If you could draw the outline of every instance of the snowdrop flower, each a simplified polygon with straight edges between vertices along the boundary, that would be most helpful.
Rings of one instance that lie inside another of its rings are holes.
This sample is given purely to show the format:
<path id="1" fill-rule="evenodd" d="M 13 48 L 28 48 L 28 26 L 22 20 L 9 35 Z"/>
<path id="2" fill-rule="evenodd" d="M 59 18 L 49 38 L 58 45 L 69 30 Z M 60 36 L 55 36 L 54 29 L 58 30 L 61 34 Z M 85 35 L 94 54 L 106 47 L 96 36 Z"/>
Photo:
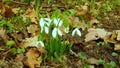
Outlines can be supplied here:
<path id="1" fill-rule="evenodd" d="M 46 23 L 48 27 L 50 26 L 51 22 L 50 18 L 44 18 L 45 25 Z"/>
<path id="2" fill-rule="evenodd" d="M 73 37 L 76 33 L 78 36 L 81 36 L 81 33 L 79 29 L 77 28 L 72 31 L 72 35 Z"/>
<path id="3" fill-rule="evenodd" d="M 44 47 L 44 43 L 42 41 L 38 41 L 37 44 L 38 45 L 42 46 L 43 47 Z"/>
<path id="4" fill-rule="evenodd" d="M 55 17 L 54 22 L 54 24 L 57 26 L 62 26 L 63 21 L 61 20 L 59 19 L 61 18 L 56 19 Z"/>
<path id="5" fill-rule="evenodd" d="M 45 25 L 43 18 L 41 18 L 39 23 L 41 28 L 41 33 L 43 31 L 44 23 Z"/>
<path id="6" fill-rule="evenodd" d="M 48 34 L 49 32 L 49 28 L 45 26 L 45 33 Z"/>
<path id="7" fill-rule="evenodd" d="M 41 18 L 39 23 L 41 28 L 41 32 L 43 32 L 44 29 L 45 29 L 45 32 L 48 31 L 47 33 L 49 32 L 48 30 L 49 30 L 47 27 L 49 27 L 51 22 L 50 18 Z M 47 27 L 45 27 L 47 25 Z M 47 28 L 48 30 L 46 30 Z M 44 27 L 45 27 L 45 28 Z"/>
<path id="8" fill-rule="evenodd" d="M 62 32 L 57 28 L 54 28 L 52 32 L 52 35 L 55 39 L 58 33 L 59 36 L 62 36 Z"/>

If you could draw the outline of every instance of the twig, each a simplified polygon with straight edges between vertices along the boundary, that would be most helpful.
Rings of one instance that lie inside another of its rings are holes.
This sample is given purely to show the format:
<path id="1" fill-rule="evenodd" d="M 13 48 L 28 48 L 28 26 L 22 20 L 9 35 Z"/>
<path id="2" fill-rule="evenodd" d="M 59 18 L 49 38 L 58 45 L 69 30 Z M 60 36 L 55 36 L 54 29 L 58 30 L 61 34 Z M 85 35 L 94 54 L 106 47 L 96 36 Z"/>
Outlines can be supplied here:
<path id="1" fill-rule="evenodd" d="M 28 3 L 24 3 L 16 1 L 11 0 L 9 1 L 17 4 L 25 5 L 28 5 Z"/>

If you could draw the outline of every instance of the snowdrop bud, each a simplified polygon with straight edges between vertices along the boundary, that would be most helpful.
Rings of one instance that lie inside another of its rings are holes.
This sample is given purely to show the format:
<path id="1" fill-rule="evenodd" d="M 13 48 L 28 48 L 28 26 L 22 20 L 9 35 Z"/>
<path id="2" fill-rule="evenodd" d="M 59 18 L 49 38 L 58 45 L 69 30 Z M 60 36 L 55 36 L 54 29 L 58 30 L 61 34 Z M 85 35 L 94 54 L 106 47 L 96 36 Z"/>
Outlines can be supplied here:
<path id="1" fill-rule="evenodd" d="M 52 32 L 52 36 L 55 38 L 56 38 L 57 32 L 57 28 L 54 28 Z"/>
<path id="2" fill-rule="evenodd" d="M 41 28 L 44 27 L 44 23 L 45 25 L 44 21 L 44 20 L 45 19 L 41 18 L 39 24 Z"/>
<path id="3" fill-rule="evenodd" d="M 41 32 L 43 32 L 43 28 L 45 23 L 44 24 L 44 20 L 45 19 L 41 18 L 39 23 L 41 30 Z"/>
<path id="4" fill-rule="evenodd" d="M 37 44 L 38 46 L 40 43 L 40 46 L 44 47 L 44 43 L 42 41 L 38 41 Z"/>
<path id="5" fill-rule="evenodd" d="M 49 28 L 45 26 L 45 33 L 48 34 L 49 32 Z"/>
<path id="6" fill-rule="evenodd" d="M 73 37 L 76 33 L 78 36 L 81 36 L 81 33 L 79 29 L 77 28 L 72 31 L 72 35 Z"/>
<path id="7" fill-rule="evenodd" d="M 69 33 L 69 27 L 66 27 L 64 31 L 65 33 Z"/>

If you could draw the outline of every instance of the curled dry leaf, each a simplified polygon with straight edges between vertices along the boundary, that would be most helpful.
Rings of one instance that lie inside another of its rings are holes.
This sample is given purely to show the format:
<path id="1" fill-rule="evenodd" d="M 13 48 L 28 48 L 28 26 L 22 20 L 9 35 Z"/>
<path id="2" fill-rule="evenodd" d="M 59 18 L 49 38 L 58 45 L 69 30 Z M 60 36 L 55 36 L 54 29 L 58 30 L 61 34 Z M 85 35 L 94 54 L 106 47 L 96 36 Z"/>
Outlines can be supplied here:
<path id="1" fill-rule="evenodd" d="M 117 41 L 115 39 L 117 36 L 115 32 L 110 33 L 110 32 L 104 37 L 104 41 L 107 42 L 112 43 L 116 43 Z"/>
<path id="2" fill-rule="evenodd" d="M 33 9 L 35 8 L 30 9 L 32 8 L 28 8 L 26 11 L 26 13 L 21 15 L 22 16 L 24 21 L 26 21 L 26 18 L 30 18 L 32 20 L 30 21 L 36 24 L 38 23 L 38 16 L 35 10 Z"/>
<path id="3" fill-rule="evenodd" d="M 32 33 L 30 34 L 35 35 L 36 31 L 40 30 L 39 29 L 37 25 L 33 24 L 27 27 L 28 33 Z"/>
<path id="4" fill-rule="evenodd" d="M 115 43 L 114 46 L 114 50 L 118 52 L 120 52 L 120 41 L 119 43 Z"/>
<path id="5" fill-rule="evenodd" d="M 120 30 L 115 30 L 112 32 L 108 32 L 108 33 L 104 39 L 104 41 L 112 43 L 115 43 L 120 41 Z"/>
<path id="6" fill-rule="evenodd" d="M 98 28 L 94 29 L 95 28 L 91 28 L 87 30 L 89 31 L 88 32 L 85 37 L 85 42 L 86 42 L 99 39 L 99 38 L 104 39 L 105 35 L 106 36 L 107 33 L 108 32 L 103 29 Z"/>
<path id="7" fill-rule="evenodd" d="M 40 55 L 39 51 L 35 48 L 30 48 L 26 54 L 24 55 L 28 58 L 24 60 L 24 64 L 30 68 L 33 68 L 40 67 L 40 64 L 42 60 L 38 60 L 38 58 Z"/>

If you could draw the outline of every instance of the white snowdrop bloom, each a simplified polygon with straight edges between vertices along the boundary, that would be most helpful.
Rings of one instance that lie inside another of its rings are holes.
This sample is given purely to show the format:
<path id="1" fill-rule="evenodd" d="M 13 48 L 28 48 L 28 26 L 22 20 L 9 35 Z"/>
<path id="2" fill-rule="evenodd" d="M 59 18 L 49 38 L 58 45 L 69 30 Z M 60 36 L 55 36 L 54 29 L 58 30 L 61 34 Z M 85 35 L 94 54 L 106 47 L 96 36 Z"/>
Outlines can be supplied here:
<path id="1" fill-rule="evenodd" d="M 62 36 L 62 32 L 57 28 L 58 35 L 61 36 Z"/>
<path id="2" fill-rule="evenodd" d="M 44 20 L 45 19 L 41 18 L 39 23 L 41 30 L 42 33 L 43 29 L 45 22 L 44 24 Z"/>
<path id="3" fill-rule="evenodd" d="M 69 27 L 66 27 L 64 31 L 65 33 L 69 33 Z"/>
<path id="4" fill-rule="evenodd" d="M 39 24 L 40 24 L 41 32 L 43 32 L 45 25 L 45 24 L 49 27 L 51 22 L 50 18 L 41 18 Z"/>
<path id="5" fill-rule="evenodd" d="M 54 28 L 52 32 L 52 36 L 55 38 L 56 38 L 57 32 L 57 28 Z"/>
<path id="6" fill-rule="evenodd" d="M 72 35 L 73 37 L 76 33 L 78 36 L 81 36 L 81 33 L 79 29 L 77 28 L 72 31 Z"/>
<path id="7" fill-rule="evenodd" d="M 63 21 L 61 20 L 59 19 L 61 18 L 56 19 L 55 17 L 54 22 L 54 24 L 57 26 L 62 26 Z"/>
<path id="8" fill-rule="evenodd" d="M 48 34 L 49 32 L 49 28 L 45 26 L 45 33 Z"/>
<path id="9" fill-rule="evenodd" d="M 51 19 L 49 18 L 44 18 L 45 25 L 46 23 L 48 27 L 49 27 L 51 23 Z"/>
<path id="10" fill-rule="evenodd" d="M 62 32 L 57 28 L 54 28 L 52 32 L 52 35 L 55 39 L 58 33 L 59 36 L 62 36 Z"/>
<path id="11" fill-rule="evenodd" d="M 38 41 L 37 44 L 38 45 L 42 46 L 43 47 L 44 47 L 44 43 L 42 41 Z"/>
<path id="12" fill-rule="evenodd" d="M 42 17 L 39 22 L 40 26 L 40 27 L 44 27 L 44 19 Z"/>

